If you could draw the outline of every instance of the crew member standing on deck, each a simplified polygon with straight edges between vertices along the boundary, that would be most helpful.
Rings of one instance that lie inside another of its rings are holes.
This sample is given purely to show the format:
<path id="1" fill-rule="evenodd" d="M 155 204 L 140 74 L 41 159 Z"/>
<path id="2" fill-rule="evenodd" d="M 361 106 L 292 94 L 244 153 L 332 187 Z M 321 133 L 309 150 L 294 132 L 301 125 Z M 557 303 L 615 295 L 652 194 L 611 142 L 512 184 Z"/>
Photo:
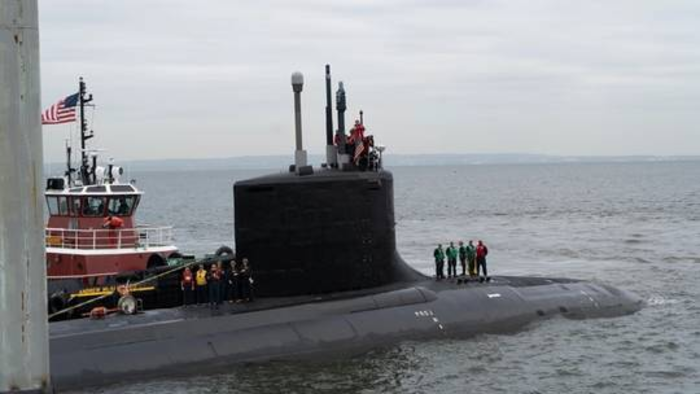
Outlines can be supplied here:
<path id="1" fill-rule="evenodd" d="M 228 285 L 228 290 L 227 299 L 229 303 L 234 303 L 237 299 L 238 286 L 237 281 L 238 273 L 236 260 L 234 258 L 230 263 L 230 268 L 229 273 L 227 277 Z"/>
<path id="2" fill-rule="evenodd" d="M 452 241 L 449 246 L 446 250 L 446 254 L 448 262 L 448 278 L 456 277 L 456 266 L 458 253 Z"/>
<path id="3" fill-rule="evenodd" d="M 220 301 L 220 285 L 221 275 L 217 264 L 212 264 L 209 272 L 207 277 L 207 281 L 209 290 L 209 302 L 211 309 L 218 309 Z"/>
<path id="4" fill-rule="evenodd" d="M 480 281 L 487 280 L 488 282 L 489 278 L 487 272 L 486 257 L 488 253 L 488 249 L 481 240 L 479 240 L 476 249 L 476 253 L 477 273 L 479 276 L 482 270 L 483 272 L 483 278 L 480 276 Z"/>
<path id="5" fill-rule="evenodd" d="M 109 215 L 103 220 L 102 228 L 108 229 L 108 236 L 109 242 L 111 246 L 115 246 L 117 243 L 118 234 L 117 236 L 118 231 L 124 224 L 123 220 L 117 216 Z"/>
<path id="6" fill-rule="evenodd" d="M 476 270 L 476 264 L 475 260 L 476 256 L 476 249 L 471 239 L 468 244 L 465 249 L 466 249 L 466 253 L 468 265 L 468 270 L 470 277 L 474 278 L 477 275 Z"/>
<path id="7" fill-rule="evenodd" d="M 183 294 L 183 305 L 186 307 L 193 303 L 193 298 L 195 287 L 195 281 L 192 272 L 189 267 L 186 267 L 183 272 L 181 282 L 181 287 Z"/>
<path id="8" fill-rule="evenodd" d="M 219 272 L 220 276 L 219 287 L 220 287 L 219 294 L 219 304 L 223 302 L 227 299 L 228 291 L 228 280 L 229 272 L 226 268 L 222 260 L 217 262 L 217 268 Z"/>
<path id="9" fill-rule="evenodd" d="M 436 279 L 439 280 L 444 278 L 444 264 L 445 254 L 441 244 L 438 244 L 438 247 L 434 250 L 434 254 L 436 274 Z"/>
<path id="10" fill-rule="evenodd" d="M 253 281 L 252 276 L 252 270 L 249 262 L 247 258 L 243 258 L 242 262 L 242 266 L 239 275 L 240 280 L 239 281 L 241 289 L 241 294 L 240 292 L 242 302 L 250 302 L 253 296 L 252 293 L 252 285 Z"/>
<path id="11" fill-rule="evenodd" d="M 207 282 L 207 272 L 205 269 L 203 264 L 200 264 L 197 272 L 196 273 L 196 301 L 197 305 L 202 305 L 206 302 Z"/>
<path id="12" fill-rule="evenodd" d="M 356 120 L 353 128 L 350 130 L 350 134 L 347 141 L 349 146 L 351 147 L 348 151 L 352 156 L 356 165 L 358 163 L 360 156 L 364 150 L 363 141 L 364 143 L 364 135 L 365 129 L 364 125 L 359 121 L 361 120 Z"/>
<path id="13" fill-rule="evenodd" d="M 116 216 L 110 215 L 104 219 L 102 227 L 110 230 L 114 230 L 118 229 L 122 227 L 124 223 L 122 219 Z"/>
<path id="14" fill-rule="evenodd" d="M 462 274 L 460 275 L 465 276 L 466 274 L 466 258 L 467 260 L 466 248 L 464 245 L 463 241 L 459 241 L 459 251 L 458 249 L 460 263 L 462 270 Z"/>

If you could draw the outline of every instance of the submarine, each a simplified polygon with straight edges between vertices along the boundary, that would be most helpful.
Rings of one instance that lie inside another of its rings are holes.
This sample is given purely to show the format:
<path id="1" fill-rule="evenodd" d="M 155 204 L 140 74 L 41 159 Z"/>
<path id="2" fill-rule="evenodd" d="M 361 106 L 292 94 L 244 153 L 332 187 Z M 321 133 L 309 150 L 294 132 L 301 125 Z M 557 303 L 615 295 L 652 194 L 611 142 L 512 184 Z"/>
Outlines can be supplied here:
<path id="1" fill-rule="evenodd" d="M 128 381 L 222 371 L 234 364 L 275 360 L 314 360 L 349 356 L 411 340 L 468 337 L 484 333 L 511 333 L 539 320 L 560 316 L 575 319 L 613 317 L 634 313 L 643 307 L 643 301 L 636 295 L 606 284 L 563 278 L 496 276 L 482 282 L 465 278 L 438 280 L 415 271 L 401 257 L 396 246 L 393 185 L 393 175 L 382 166 L 382 149 L 369 137 L 349 139 L 345 132 L 346 97 L 342 82 L 335 96 L 338 127 L 334 129 L 330 67 L 326 65 L 326 163 L 320 167 L 308 166 L 301 135 L 301 95 L 304 77 L 299 72 L 292 75 L 295 109 L 296 150 L 294 164 L 280 173 L 240 181 L 233 184 L 235 245 L 236 257 L 249 259 L 252 265 L 256 298 L 252 303 L 222 305 L 217 311 L 201 308 L 173 308 L 150 310 L 134 315 L 112 315 L 100 320 L 80 319 L 50 323 L 50 344 L 51 382 L 56 391 L 124 383 Z"/>

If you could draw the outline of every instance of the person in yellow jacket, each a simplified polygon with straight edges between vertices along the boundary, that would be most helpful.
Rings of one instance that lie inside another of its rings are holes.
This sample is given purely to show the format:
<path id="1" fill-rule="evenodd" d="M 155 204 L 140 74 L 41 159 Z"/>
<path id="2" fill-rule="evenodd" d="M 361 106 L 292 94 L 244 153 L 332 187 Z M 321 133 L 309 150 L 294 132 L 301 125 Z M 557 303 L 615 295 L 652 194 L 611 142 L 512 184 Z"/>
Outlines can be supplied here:
<path id="1" fill-rule="evenodd" d="M 207 272 L 204 268 L 204 264 L 200 264 L 197 272 L 196 273 L 196 301 L 197 305 L 203 305 L 206 303 L 207 287 Z"/>

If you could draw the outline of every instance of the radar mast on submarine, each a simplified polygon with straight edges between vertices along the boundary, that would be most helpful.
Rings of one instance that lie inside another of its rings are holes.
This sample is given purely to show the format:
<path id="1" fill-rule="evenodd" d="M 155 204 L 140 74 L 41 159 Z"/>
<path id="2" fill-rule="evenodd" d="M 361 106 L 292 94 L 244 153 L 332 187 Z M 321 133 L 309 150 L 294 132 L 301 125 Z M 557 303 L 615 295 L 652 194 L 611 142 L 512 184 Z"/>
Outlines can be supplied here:
<path id="1" fill-rule="evenodd" d="M 346 93 L 344 83 L 340 80 L 335 96 L 338 121 L 338 128 L 333 131 L 333 110 L 330 65 L 325 65 L 326 105 L 325 111 L 326 121 L 326 161 L 320 167 L 344 171 L 365 170 L 377 170 L 381 168 L 381 153 L 385 148 L 375 147 L 373 136 L 364 136 L 364 115 L 362 110 L 359 111 L 359 118 L 349 136 L 345 132 L 345 113 L 347 109 Z M 295 134 L 296 148 L 294 158 L 294 163 L 289 170 L 299 175 L 308 175 L 313 174 L 313 167 L 307 165 L 307 154 L 302 145 L 301 94 L 303 87 L 303 75 L 299 72 L 294 72 L 291 77 L 294 96 L 295 126 Z M 358 126 L 362 127 L 362 132 L 356 135 L 352 134 Z"/>

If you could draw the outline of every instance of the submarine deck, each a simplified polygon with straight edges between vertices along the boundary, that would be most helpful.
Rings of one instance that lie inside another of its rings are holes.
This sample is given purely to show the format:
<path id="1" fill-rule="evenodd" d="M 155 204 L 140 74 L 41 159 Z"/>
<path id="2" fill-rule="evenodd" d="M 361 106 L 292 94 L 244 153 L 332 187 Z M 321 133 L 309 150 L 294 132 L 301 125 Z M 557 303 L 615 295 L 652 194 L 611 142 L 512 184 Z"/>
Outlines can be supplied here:
<path id="1" fill-rule="evenodd" d="M 128 327 L 156 325 L 215 316 L 233 315 L 313 303 L 347 300 L 409 288 L 421 287 L 434 292 L 475 287 L 486 289 L 490 287 L 507 286 L 518 288 L 581 282 L 579 280 L 563 278 L 535 277 L 493 276 L 489 282 L 479 282 L 475 280 L 457 282 L 464 277 L 439 281 L 426 277 L 423 281 L 399 282 L 374 288 L 323 294 L 286 297 L 262 297 L 248 303 L 222 303 L 218 309 L 211 310 L 208 303 L 200 306 L 178 307 L 149 310 L 132 316 L 120 315 L 110 315 L 103 319 L 94 320 L 88 318 L 73 320 L 50 322 L 50 337 L 55 338 L 92 332 L 116 330 Z"/>

